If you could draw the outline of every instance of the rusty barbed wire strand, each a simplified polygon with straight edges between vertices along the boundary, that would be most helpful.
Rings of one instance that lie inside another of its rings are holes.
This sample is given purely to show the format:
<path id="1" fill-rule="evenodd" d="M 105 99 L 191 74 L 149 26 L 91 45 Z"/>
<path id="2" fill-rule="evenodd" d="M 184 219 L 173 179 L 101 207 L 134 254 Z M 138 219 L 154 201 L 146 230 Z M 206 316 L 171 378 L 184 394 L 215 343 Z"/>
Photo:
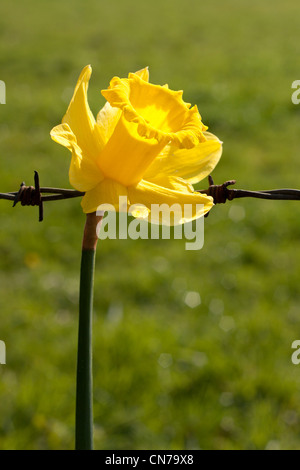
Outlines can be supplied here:
<path id="1" fill-rule="evenodd" d="M 237 182 L 234 180 L 230 180 L 220 185 L 215 185 L 211 176 L 209 176 L 209 188 L 205 190 L 197 190 L 197 192 L 208 195 L 213 197 L 215 204 L 225 203 L 228 199 L 230 201 L 237 198 L 251 197 L 255 198 L 277 200 L 300 200 L 300 190 L 284 188 L 282 189 L 267 190 L 255 191 L 228 188 L 228 186 L 235 184 Z"/>
<path id="2" fill-rule="evenodd" d="M 34 170 L 34 178 L 35 186 L 26 186 L 24 181 L 20 184 L 20 189 L 16 192 L 0 193 L 0 199 L 13 201 L 13 208 L 19 202 L 24 206 L 39 206 L 39 221 L 43 221 L 43 202 L 53 201 L 81 197 L 86 193 L 71 189 L 48 187 L 40 187 L 39 176 L 38 172 Z M 236 184 L 236 180 L 229 180 L 219 185 L 215 185 L 211 176 L 208 177 L 209 185 L 208 189 L 195 191 L 202 194 L 206 194 L 212 197 L 215 204 L 220 204 L 238 198 L 243 198 L 247 197 L 274 200 L 300 200 L 300 190 L 287 188 L 270 190 L 253 191 L 247 190 L 229 188 L 227 187 Z"/>
<path id="3" fill-rule="evenodd" d="M 40 187 L 39 179 L 39 175 L 37 171 L 34 171 L 34 178 L 35 186 L 26 186 L 24 181 L 21 183 L 19 191 L 16 192 L 0 193 L 0 199 L 13 200 L 13 208 L 19 202 L 24 206 L 39 206 L 39 221 L 43 221 L 43 202 L 48 201 L 55 201 L 59 200 L 72 198 L 77 197 L 81 197 L 86 193 L 70 189 L 57 188 L 49 187 Z"/>

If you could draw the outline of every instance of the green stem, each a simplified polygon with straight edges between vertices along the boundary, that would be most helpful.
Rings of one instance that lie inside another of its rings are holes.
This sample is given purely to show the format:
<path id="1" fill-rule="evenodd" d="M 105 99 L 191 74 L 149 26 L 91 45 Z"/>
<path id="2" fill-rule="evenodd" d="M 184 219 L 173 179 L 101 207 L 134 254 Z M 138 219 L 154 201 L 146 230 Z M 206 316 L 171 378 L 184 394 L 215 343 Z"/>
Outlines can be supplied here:
<path id="1" fill-rule="evenodd" d="M 93 303 L 93 280 L 94 276 L 95 250 L 82 251 L 81 265 L 80 288 L 79 315 L 78 344 L 77 369 L 77 384 L 76 407 L 76 450 L 93 450 L 93 384 L 92 361 L 92 325 Z"/>
<path id="2" fill-rule="evenodd" d="M 85 228 L 83 240 L 81 263 L 79 306 L 78 348 L 77 355 L 77 373 L 76 396 L 76 401 L 75 450 L 93 450 L 93 382 L 92 359 L 92 332 L 93 310 L 93 295 L 95 259 L 97 241 L 96 230 L 96 226 L 102 218 L 94 214 L 87 214 L 87 218 Z"/>

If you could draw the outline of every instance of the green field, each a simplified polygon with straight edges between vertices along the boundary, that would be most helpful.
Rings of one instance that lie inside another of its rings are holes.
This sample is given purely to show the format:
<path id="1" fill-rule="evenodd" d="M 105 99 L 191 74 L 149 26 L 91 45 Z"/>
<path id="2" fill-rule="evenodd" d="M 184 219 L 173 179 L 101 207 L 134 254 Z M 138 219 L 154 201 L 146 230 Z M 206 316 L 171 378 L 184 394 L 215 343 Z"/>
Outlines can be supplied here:
<path id="1" fill-rule="evenodd" d="M 95 449 L 300 449 L 300 367 L 291 362 L 291 343 L 300 338 L 300 203 L 245 199 L 214 207 L 205 222 L 205 244 L 200 251 L 185 251 L 185 240 L 105 240 L 98 243 L 94 303 L 94 405 Z M 151 82 L 184 90 L 184 100 L 198 106 L 204 122 L 224 143 L 223 156 L 213 175 L 216 184 L 234 178 L 241 189 L 300 188 L 300 105 L 291 104 L 292 82 L 299 79 L 299 1 L 201 0 L 116 0 L 14 1 L 2 0 L 0 10 L 0 79 L 6 83 L 6 104 L 0 106 L 0 192 L 16 191 L 22 181 L 32 185 L 34 169 L 39 171 L 42 186 L 68 187 L 69 152 L 52 141 L 48 132 L 59 123 L 65 112 L 81 69 L 89 63 L 94 68 L 89 90 L 89 103 L 95 115 L 105 101 L 100 92 L 115 74 L 121 77 L 149 65 Z M 16 206 L 0 200 L 0 339 L 6 343 L 7 365 L 0 365 L 0 449 L 73 449 L 79 272 L 81 241 L 85 218 L 78 199 L 45 203 L 45 220 L 39 224 L 37 208 Z M 206 180 L 198 188 L 207 188 Z"/>

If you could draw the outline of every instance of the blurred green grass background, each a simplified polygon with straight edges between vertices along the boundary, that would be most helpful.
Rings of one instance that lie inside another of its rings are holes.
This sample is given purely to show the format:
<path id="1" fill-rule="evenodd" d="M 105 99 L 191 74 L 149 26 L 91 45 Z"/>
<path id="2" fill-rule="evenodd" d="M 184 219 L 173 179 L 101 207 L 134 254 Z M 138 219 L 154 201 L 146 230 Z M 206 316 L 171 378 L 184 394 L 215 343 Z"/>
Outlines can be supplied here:
<path id="1" fill-rule="evenodd" d="M 216 206 L 205 221 L 205 244 L 201 251 L 185 251 L 185 240 L 105 240 L 98 244 L 95 285 L 94 350 L 95 449 L 300 449 L 300 366 L 291 364 L 292 342 L 300 337 L 299 280 L 300 205 L 296 202 L 274 202 L 248 199 Z M 0 105 L 0 191 L 15 191 L 22 180 L 32 185 L 34 169 L 39 171 L 42 186 L 69 187 L 68 172 L 70 157 L 68 151 L 51 141 L 48 131 L 62 119 L 82 67 L 90 63 L 93 69 L 88 98 L 94 114 L 105 102 L 100 92 L 114 75 L 122 76 L 149 65 L 151 82 L 184 90 L 184 100 L 198 105 L 205 124 L 224 142 L 223 156 L 213 175 L 217 184 L 234 177 L 243 189 L 299 188 L 300 107 L 291 104 L 292 82 L 299 78 L 299 3 L 295 0 L 278 1 L 238 0 L 211 1 L 183 0 L 121 0 L 10 1 L 2 0 L 0 10 L 0 79 L 6 81 L 6 105 Z M 37 208 L 12 207 L 8 201 L 1 201 L 0 260 L 0 339 L 6 342 L 8 364 L 0 366 L 0 449 L 73 449 L 78 295 L 81 239 L 85 219 L 78 200 L 45 204 L 45 222 L 37 223 Z"/>

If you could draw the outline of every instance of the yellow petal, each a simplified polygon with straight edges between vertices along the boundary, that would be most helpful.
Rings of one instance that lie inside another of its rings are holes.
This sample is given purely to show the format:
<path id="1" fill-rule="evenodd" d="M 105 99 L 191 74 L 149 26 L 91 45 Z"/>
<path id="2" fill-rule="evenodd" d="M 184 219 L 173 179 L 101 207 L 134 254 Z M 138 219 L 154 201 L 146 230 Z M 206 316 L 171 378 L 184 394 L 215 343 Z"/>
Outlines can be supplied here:
<path id="1" fill-rule="evenodd" d="M 105 145 L 111 137 L 119 120 L 121 116 L 122 112 L 119 108 L 111 106 L 108 101 L 104 106 L 99 112 L 97 116 L 97 123 L 101 130 L 102 135 Z"/>
<path id="2" fill-rule="evenodd" d="M 50 133 L 52 139 L 56 142 L 69 149 L 72 154 L 72 158 L 69 171 L 69 177 L 71 185 L 78 190 L 84 192 L 90 190 L 100 182 L 103 178 L 103 177 L 96 163 L 92 160 L 83 158 L 81 148 L 77 145 L 77 140 L 74 134 L 71 130 L 68 124 L 60 124 L 52 129 Z"/>
<path id="3" fill-rule="evenodd" d="M 150 181 L 156 185 L 159 186 L 177 191 L 189 193 L 193 193 L 195 192 L 193 186 L 189 183 L 183 179 L 179 177 L 171 176 L 164 174 L 160 173 L 155 177 L 155 181 L 154 182 L 154 177 L 152 180 L 148 180 L 144 179 L 144 181 Z"/>
<path id="4" fill-rule="evenodd" d="M 202 216 L 208 212 L 213 205 L 213 201 L 211 197 L 198 193 L 192 193 L 188 191 L 180 191 L 163 187 L 147 181 L 142 180 L 139 184 L 128 188 L 128 193 L 130 204 L 144 205 L 149 211 L 148 221 L 152 223 L 160 223 L 166 225 L 172 225 L 185 223 Z M 133 211 L 132 215 L 136 216 Z"/>
<path id="5" fill-rule="evenodd" d="M 112 179 L 126 186 L 134 184 L 141 180 L 148 165 L 152 162 L 155 157 L 164 148 L 164 143 L 159 143 L 154 139 L 144 139 L 138 134 L 136 124 L 127 121 L 122 114 L 116 126 L 113 134 L 104 148 L 100 156 L 98 163 L 100 169 L 106 178 Z"/>
<path id="6" fill-rule="evenodd" d="M 66 113 L 61 122 L 68 124 L 73 132 L 76 136 L 78 144 L 86 158 L 93 160 L 97 159 L 105 143 L 101 130 L 97 125 L 94 117 L 89 107 L 87 99 L 87 93 L 90 76 L 92 71 L 91 66 L 86 66 L 82 71 L 79 78 L 72 98 Z"/>
<path id="7" fill-rule="evenodd" d="M 192 149 L 179 149 L 173 146 L 166 147 L 163 151 L 152 163 L 147 170 L 144 176 L 144 179 L 154 182 L 162 175 L 172 175 L 180 177 L 192 184 L 195 184 L 203 179 L 211 173 L 217 164 L 222 154 L 222 142 L 215 136 L 208 132 L 204 132 L 204 136 L 206 137 L 206 141 L 201 143 Z"/>
<path id="8" fill-rule="evenodd" d="M 148 67 L 146 67 L 142 69 L 135 72 L 135 74 L 136 74 L 142 79 L 147 82 L 149 82 L 149 71 Z"/>
<path id="9" fill-rule="evenodd" d="M 114 207 L 116 211 L 127 211 L 129 201 L 127 201 L 126 207 L 120 207 L 120 202 L 122 203 L 119 198 L 121 195 L 125 199 L 128 195 L 127 190 L 124 186 L 117 182 L 109 179 L 105 179 L 91 190 L 87 192 L 82 199 L 81 205 L 85 213 L 89 213 L 94 212 L 98 210 L 108 210 L 112 208 L 110 206 Z"/>

